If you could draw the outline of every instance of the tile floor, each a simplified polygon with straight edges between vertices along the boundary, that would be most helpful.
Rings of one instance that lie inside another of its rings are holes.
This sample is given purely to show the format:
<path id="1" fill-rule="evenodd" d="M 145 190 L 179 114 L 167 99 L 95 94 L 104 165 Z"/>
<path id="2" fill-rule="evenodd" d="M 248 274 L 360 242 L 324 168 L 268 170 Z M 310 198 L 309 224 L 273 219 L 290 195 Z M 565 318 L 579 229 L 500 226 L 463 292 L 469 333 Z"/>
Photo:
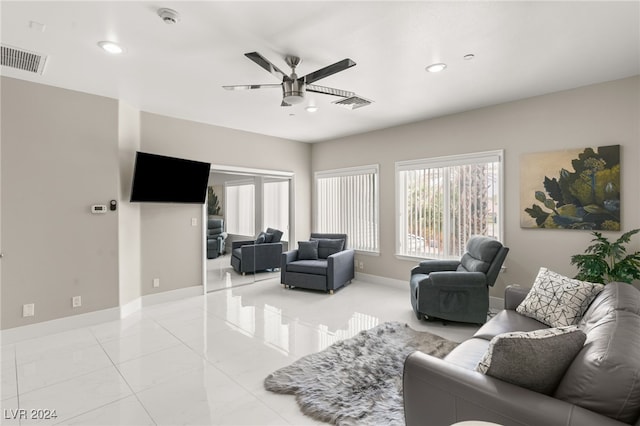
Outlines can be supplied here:
<path id="1" fill-rule="evenodd" d="M 0 425 L 56 424 L 75 425 L 299 425 L 320 424 L 299 412 L 294 396 L 273 394 L 263 389 L 262 382 L 265 376 L 305 355 L 322 350 L 330 344 L 386 321 L 406 322 L 416 329 L 430 331 L 456 341 L 467 339 L 477 327 L 459 324 L 419 323 L 411 310 L 407 288 L 392 284 L 381 284 L 356 280 L 332 296 L 317 292 L 284 289 L 275 279 L 182 300 L 143 308 L 140 312 L 121 320 L 1 346 L 2 375 Z M 56 419 L 39 420 L 32 417 L 50 415 L 46 410 L 55 410 Z"/>

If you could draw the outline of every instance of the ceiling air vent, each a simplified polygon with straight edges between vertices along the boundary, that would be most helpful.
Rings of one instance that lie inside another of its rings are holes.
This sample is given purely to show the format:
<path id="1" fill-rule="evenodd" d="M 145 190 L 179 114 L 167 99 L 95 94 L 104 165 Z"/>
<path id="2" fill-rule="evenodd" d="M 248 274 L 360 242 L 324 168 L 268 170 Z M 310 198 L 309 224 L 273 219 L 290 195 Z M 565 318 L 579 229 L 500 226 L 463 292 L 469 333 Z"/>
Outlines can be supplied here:
<path id="1" fill-rule="evenodd" d="M 372 103 L 372 101 L 366 99 L 356 95 L 347 98 L 332 102 L 332 103 L 352 110 L 355 109 L 366 106 Z"/>
<path id="2" fill-rule="evenodd" d="M 36 52 L 31 52 L 23 49 L 17 48 L 3 44 L 0 45 L 1 65 L 38 74 L 43 74 L 47 58 L 47 56 Z"/>

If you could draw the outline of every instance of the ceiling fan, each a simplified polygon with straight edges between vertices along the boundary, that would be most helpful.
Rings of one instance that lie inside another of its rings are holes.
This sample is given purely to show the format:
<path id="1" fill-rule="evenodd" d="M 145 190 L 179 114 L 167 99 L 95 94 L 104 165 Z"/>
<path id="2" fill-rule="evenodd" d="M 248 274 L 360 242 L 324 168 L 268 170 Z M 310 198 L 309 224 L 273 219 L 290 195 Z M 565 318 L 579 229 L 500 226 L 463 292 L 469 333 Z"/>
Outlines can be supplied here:
<path id="1" fill-rule="evenodd" d="M 335 96 L 341 98 L 333 103 L 352 109 L 368 105 L 373 102 L 358 96 L 353 92 L 312 84 L 317 81 L 356 65 L 354 61 L 347 58 L 308 74 L 302 77 L 298 77 L 295 70 L 301 61 L 300 57 L 289 55 L 285 57 L 285 61 L 291 68 L 291 74 L 287 75 L 258 52 L 245 53 L 245 56 L 280 80 L 280 84 L 234 85 L 222 86 L 228 90 L 247 90 L 269 88 L 281 88 L 283 96 L 281 106 L 290 106 L 304 101 L 305 92 L 312 92 Z"/>

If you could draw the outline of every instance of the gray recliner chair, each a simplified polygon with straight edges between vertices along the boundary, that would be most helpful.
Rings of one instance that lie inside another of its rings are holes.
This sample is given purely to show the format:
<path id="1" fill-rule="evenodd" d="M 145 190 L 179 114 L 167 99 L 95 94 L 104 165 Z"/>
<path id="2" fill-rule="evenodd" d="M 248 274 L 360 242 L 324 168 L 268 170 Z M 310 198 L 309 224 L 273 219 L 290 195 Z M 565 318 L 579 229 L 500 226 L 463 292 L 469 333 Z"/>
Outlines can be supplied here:
<path id="1" fill-rule="evenodd" d="M 281 254 L 281 283 L 285 286 L 325 291 L 331 294 L 336 290 L 352 280 L 355 274 L 354 263 L 355 250 L 347 248 L 347 234 L 311 233 L 310 240 L 306 242 L 299 242 L 299 249 L 289 251 Z M 307 249 L 305 243 L 311 243 L 316 249 Z"/>
<path id="2" fill-rule="evenodd" d="M 507 255 L 509 249 L 496 240 L 489 237 L 479 236 L 473 236 L 468 240 L 466 252 L 460 260 L 425 260 L 412 269 L 410 281 L 411 303 L 414 311 L 419 320 L 425 317 L 447 320 L 482 324 L 486 322 L 489 306 L 489 287 L 494 285 L 502 265 Z"/>
<path id="3" fill-rule="evenodd" d="M 208 219 L 207 228 L 207 259 L 215 259 L 220 255 L 225 253 L 225 242 L 228 234 L 224 230 L 224 224 L 223 219 Z"/>

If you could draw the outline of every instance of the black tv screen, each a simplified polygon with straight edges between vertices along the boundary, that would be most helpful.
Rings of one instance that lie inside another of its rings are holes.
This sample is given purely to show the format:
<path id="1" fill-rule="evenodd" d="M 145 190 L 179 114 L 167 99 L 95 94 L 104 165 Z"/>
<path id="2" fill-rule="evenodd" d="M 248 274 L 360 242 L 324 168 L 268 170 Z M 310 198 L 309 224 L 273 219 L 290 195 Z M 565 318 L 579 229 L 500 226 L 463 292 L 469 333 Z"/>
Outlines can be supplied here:
<path id="1" fill-rule="evenodd" d="M 149 202 L 188 203 L 201 204 L 205 202 L 210 171 L 210 163 L 201 162 L 141 152 L 137 152 L 134 172 L 130 202 Z"/>

